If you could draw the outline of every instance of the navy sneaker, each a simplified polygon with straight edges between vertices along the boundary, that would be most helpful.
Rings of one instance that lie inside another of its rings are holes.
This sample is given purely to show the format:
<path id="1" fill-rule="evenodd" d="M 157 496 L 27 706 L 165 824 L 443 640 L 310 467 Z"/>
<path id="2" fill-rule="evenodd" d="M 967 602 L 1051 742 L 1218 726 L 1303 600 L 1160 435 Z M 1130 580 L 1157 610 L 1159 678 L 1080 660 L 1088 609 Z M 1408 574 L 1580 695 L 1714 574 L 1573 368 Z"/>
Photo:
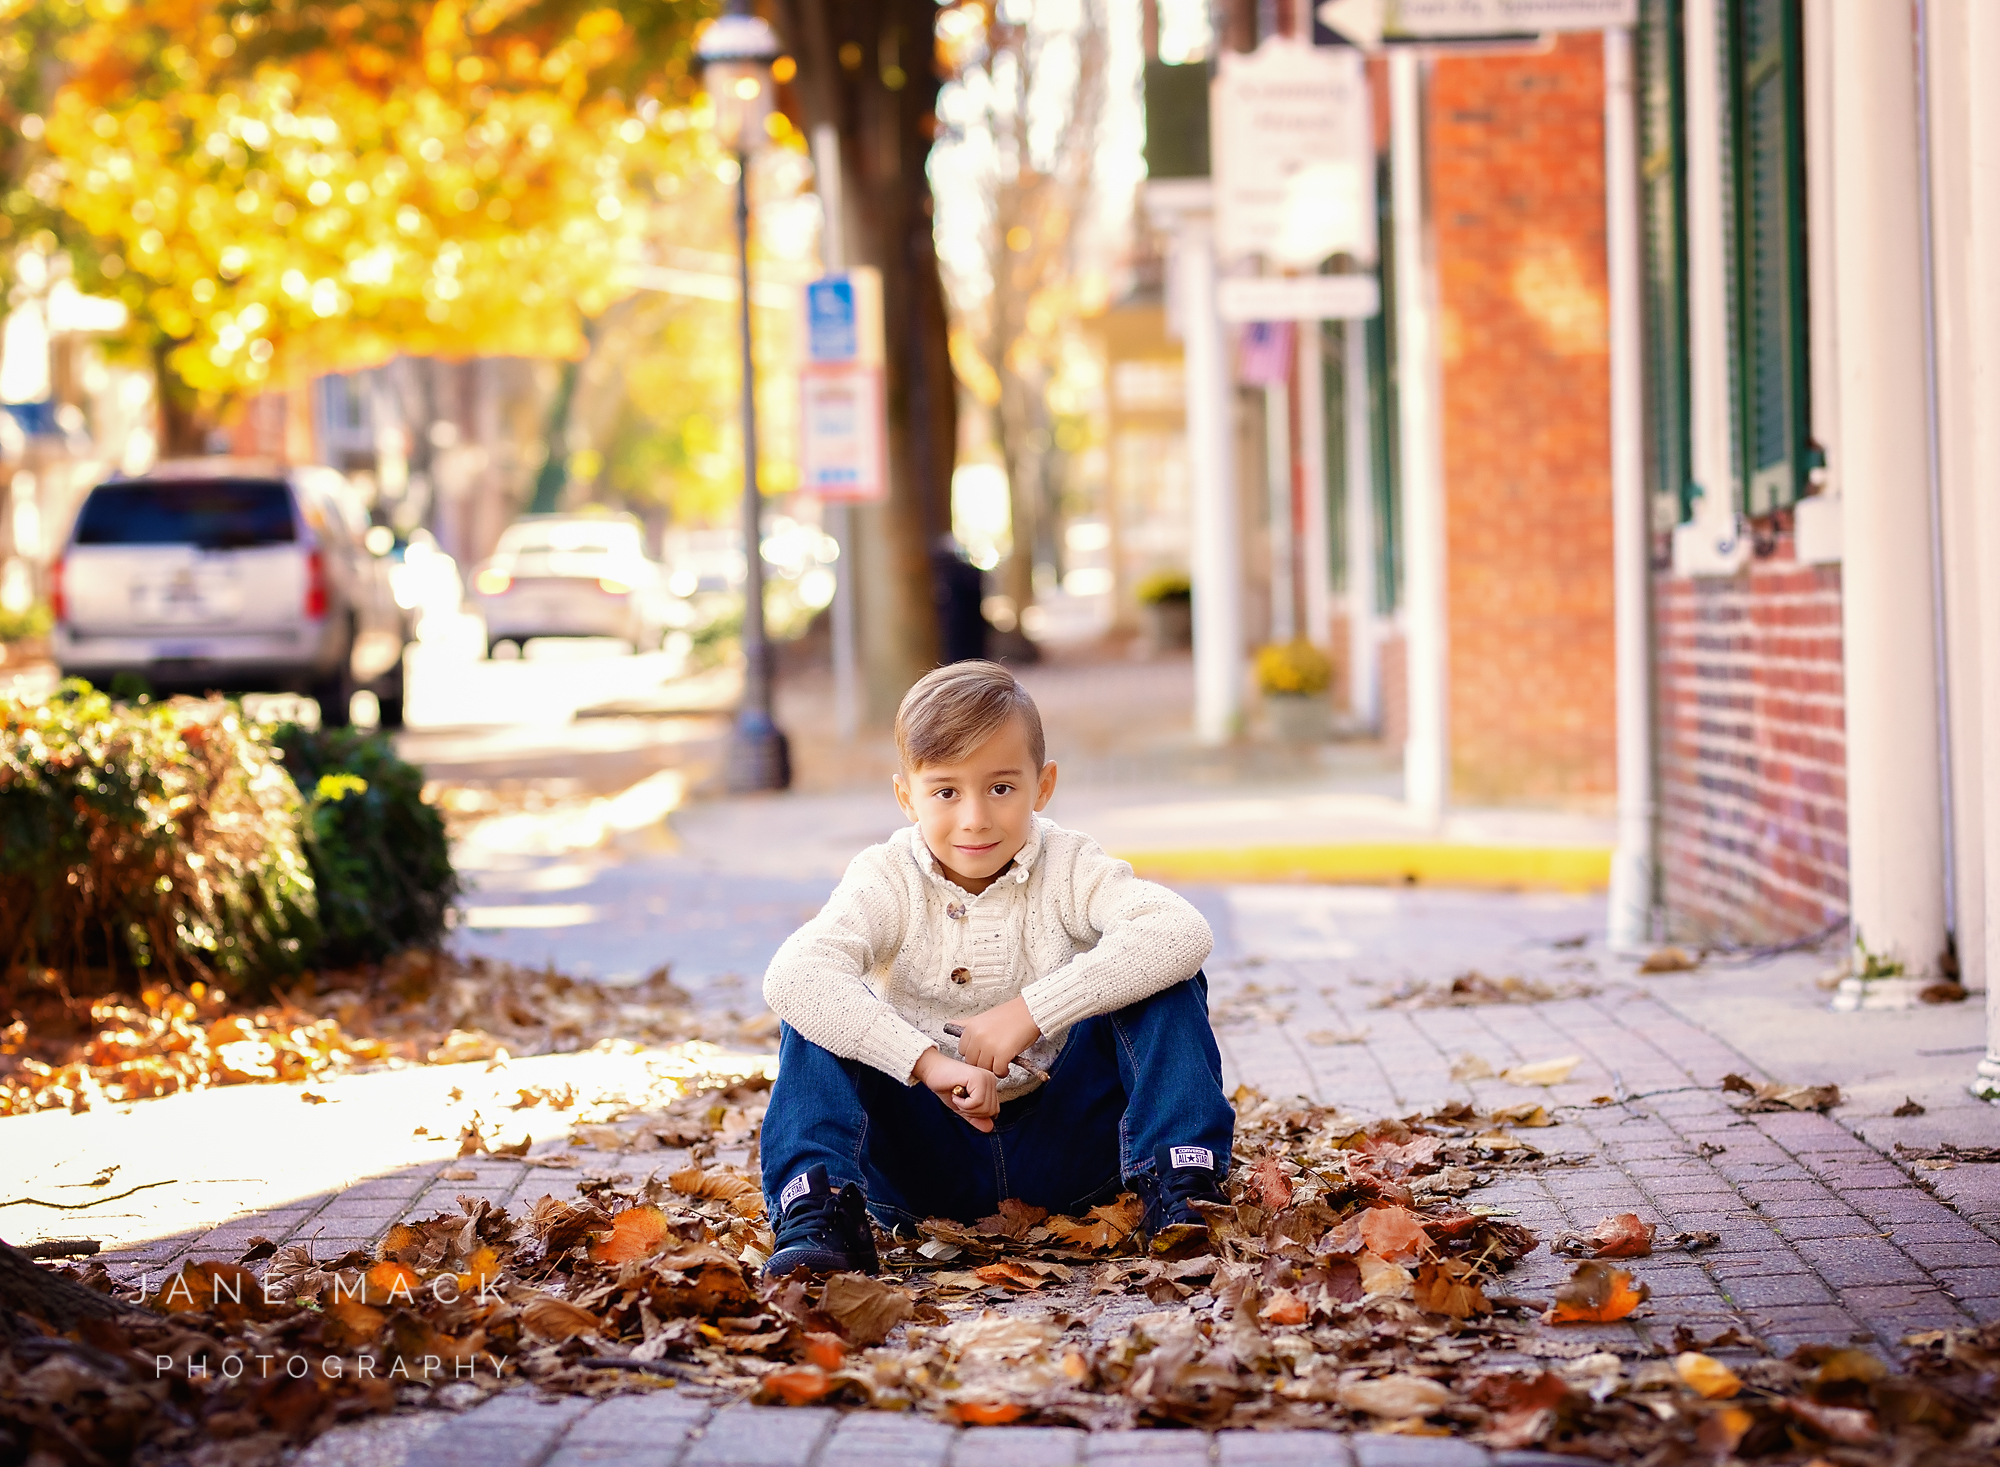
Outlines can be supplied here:
<path id="1" fill-rule="evenodd" d="M 779 1193 L 780 1216 L 776 1227 L 775 1250 L 763 1269 L 767 1278 L 783 1278 L 802 1266 L 815 1275 L 843 1272 L 877 1273 L 879 1261 L 863 1193 L 858 1184 L 849 1183 L 836 1193 L 831 1187 L 825 1166 L 816 1164 L 792 1179 Z"/>
<path id="2" fill-rule="evenodd" d="M 1156 1247 L 1191 1238 L 1195 1229 L 1205 1239 L 1208 1224 L 1194 1203 L 1226 1204 L 1227 1198 L 1221 1187 L 1222 1173 L 1217 1167 L 1215 1153 L 1207 1147 L 1187 1145 L 1160 1145 L 1154 1150 L 1155 1170 L 1134 1180 L 1145 1209 L 1142 1228 Z"/>

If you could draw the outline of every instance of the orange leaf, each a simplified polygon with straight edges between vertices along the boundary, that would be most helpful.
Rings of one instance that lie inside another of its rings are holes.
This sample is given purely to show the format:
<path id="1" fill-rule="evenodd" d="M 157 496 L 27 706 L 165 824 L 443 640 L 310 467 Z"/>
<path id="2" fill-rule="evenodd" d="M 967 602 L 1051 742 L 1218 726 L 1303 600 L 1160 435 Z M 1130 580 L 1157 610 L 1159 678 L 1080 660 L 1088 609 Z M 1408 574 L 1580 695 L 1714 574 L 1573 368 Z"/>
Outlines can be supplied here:
<path id="1" fill-rule="evenodd" d="M 1011 1423 L 1019 1419 L 1025 1412 L 1025 1406 L 1012 1402 L 990 1402 L 960 1401 L 952 1404 L 948 1413 L 954 1420 L 966 1425 L 999 1425 Z"/>
<path id="2" fill-rule="evenodd" d="M 762 1377 L 759 1394 L 766 1399 L 775 1398 L 786 1404 L 795 1406 L 806 1405 L 827 1395 L 834 1388 L 834 1382 L 824 1370 L 815 1365 L 807 1365 L 795 1368 L 777 1371 Z"/>
<path id="3" fill-rule="evenodd" d="M 1258 1318 L 1261 1323 L 1276 1325 L 1297 1325 L 1305 1323 L 1310 1318 L 1310 1309 L 1298 1295 L 1286 1289 L 1279 1289 L 1274 1291 L 1258 1310 Z"/>
<path id="4" fill-rule="evenodd" d="M 422 1279 L 406 1265 L 390 1260 L 382 1260 L 371 1266 L 363 1277 L 363 1298 L 368 1304 L 379 1305 L 394 1304 L 412 1306 L 417 1302 L 416 1293 L 422 1286 Z"/>
<path id="5" fill-rule="evenodd" d="M 1254 1168 L 1249 1179 L 1250 1199 L 1267 1211 L 1276 1212 L 1290 1205 L 1293 1197 L 1293 1188 L 1276 1157 L 1267 1157 Z"/>
<path id="6" fill-rule="evenodd" d="M 1696 1432 L 1697 1445 L 1702 1451 L 1719 1459 L 1731 1455 L 1754 1423 L 1754 1419 L 1750 1412 L 1739 1407 L 1730 1406 L 1703 1417 Z"/>
<path id="7" fill-rule="evenodd" d="M 659 1208 L 642 1205 L 623 1210 L 613 1217 L 611 1234 L 592 1246 L 590 1251 L 592 1259 L 601 1264 L 615 1265 L 646 1258 L 658 1250 L 674 1237 L 670 1222 Z"/>
<path id="8" fill-rule="evenodd" d="M 1708 1355 L 1695 1352 L 1683 1352 L 1672 1361 L 1675 1372 L 1684 1383 L 1706 1399 L 1733 1398 L 1742 1389 L 1742 1382 L 1728 1366 Z"/>
<path id="9" fill-rule="evenodd" d="M 1543 1317 L 1546 1323 L 1590 1322 L 1595 1323 L 1613 1322 L 1631 1315 L 1650 1294 L 1649 1286 L 1635 1281 L 1630 1272 L 1596 1260 L 1588 1260 L 1577 1265 L 1570 1279 L 1556 1290 L 1551 1308 Z"/>
<path id="10" fill-rule="evenodd" d="M 974 1276 L 987 1283 L 1019 1292 L 1036 1290 L 1061 1280 L 1055 1275 L 1038 1272 L 1032 1266 L 1009 1259 L 1002 1259 L 973 1271 Z"/>
<path id="11" fill-rule="evenodd" d="M 1066 1243 L 1093 1251 L 1106 1251 L 1134 1232 L 1143 1216 L 1143 1206 L 1136 1197 L 1125 1196 L 1114 1202 L 1093 1208 L 1083 1221 L 1063 1216 L 1048 1218 L 1046 1225 L 1052 1235 Z"/>
<path id="12" fill-rule="evenodd" d="M 1634 1213 L 1624 1213 L 1601 1221 L 1584 1242 L 1593 1245 L 1592 1256 L 1599 1258 L 1635 1258 L 1651 1256 L 1655 1225 L 1644 1223 Z"/>
<path id="13" fill-rule="evenodd" d="M 335 1324 L 347 1344 L 358 1344 L 378 1339 L 387 1321 L 387 1314 L 356 1299 L 339 1298 L 325 1308 L 327 1319 Z"/>
<path id="14" fill-rule="evenodd" d="M 827 1371 L 838 1370 L 846 1360 L 846 1346 L 839 1336 L 830 1333 L 810 1332 L 805 1335 L 804 1355 L 807 1363 Z"/>
<path id="15" fill-rule="evenodd" d="M 1367 1249 L 1386 1261 L 1400 1261 L 1416 1257 L 1429 1243 L 1428 1235 L 1414 1214 L 1404 1207 L 1391 1205 L 1370 1209 L 1361 1216 L 1359 1231 Z"/>
<path id="16" fill-rule="evenodd" d="M 262 1305 L 261 1286 L 256 1276 L 236 1264 L 205 1261 L 186 1265 L 165 1283 L 159 1293 L 146 1301 L 149 1307 L 164 1313 L 192 1313 L 239 1306 L 249 1308 Z"/>
<path id="17" fill-rule="evenodd" d="M 1459 1319 L 1489 1314 L 1492 1309 L 1471 1266 L 1455 1259 L 1438 1263 L 1426 1263 L 1419 1268 L 1413 1290 L 1413 1300 L 1421 1309 Z"/>
<path id="18" fill-rule="evenodd" d="M 467 1270 L 456 1277 L 460 1294 L 476 1293 L 482 1285 L 492 1282 L 500 1276 L 501 1266 L 496 1253 L 490 1246 L 482 1245 L 473 1252 L 467 1260 Z"/>

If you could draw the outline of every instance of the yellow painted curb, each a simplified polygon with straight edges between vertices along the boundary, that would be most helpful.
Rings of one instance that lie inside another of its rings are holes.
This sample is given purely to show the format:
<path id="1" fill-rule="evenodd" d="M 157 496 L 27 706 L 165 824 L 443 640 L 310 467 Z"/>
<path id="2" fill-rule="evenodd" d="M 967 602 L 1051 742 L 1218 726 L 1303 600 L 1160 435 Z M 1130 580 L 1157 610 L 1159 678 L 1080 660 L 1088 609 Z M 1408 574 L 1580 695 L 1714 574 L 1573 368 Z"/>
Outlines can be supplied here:
<path id="1" fill-rule="evenodd" d="M 1117 852 L 1140 876 L 1155 880 L 1204 883 L 1301 881 L 1377 885 L 1428 885 L 1493 889 L 1549 889 L 1581 893 L 1607 887 L 1612 853 L 1609 848 L 1498 846 L 1432 842 L 1246 847 L 1231 849 Z"/>

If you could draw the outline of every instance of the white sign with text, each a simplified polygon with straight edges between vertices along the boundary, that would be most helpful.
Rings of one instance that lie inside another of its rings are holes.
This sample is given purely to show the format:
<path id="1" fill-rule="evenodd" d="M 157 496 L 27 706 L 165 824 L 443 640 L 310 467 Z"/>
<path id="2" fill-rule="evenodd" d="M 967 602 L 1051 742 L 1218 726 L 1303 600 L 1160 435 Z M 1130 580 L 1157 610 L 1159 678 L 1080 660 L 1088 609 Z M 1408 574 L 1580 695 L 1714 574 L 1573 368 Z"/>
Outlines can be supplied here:
<path id="1" fill-rule="evenodd" d="M 1339 252 L 1369 264 L 1376 257 L 1375 167 L 1365 63 L 1359 52 L 1273 37 L 1246 55 L 1224 51 L 1210 101 L 1217 240 L 1225 261 L 1257 255 L 1281 267 L 1310 268 Z"/>

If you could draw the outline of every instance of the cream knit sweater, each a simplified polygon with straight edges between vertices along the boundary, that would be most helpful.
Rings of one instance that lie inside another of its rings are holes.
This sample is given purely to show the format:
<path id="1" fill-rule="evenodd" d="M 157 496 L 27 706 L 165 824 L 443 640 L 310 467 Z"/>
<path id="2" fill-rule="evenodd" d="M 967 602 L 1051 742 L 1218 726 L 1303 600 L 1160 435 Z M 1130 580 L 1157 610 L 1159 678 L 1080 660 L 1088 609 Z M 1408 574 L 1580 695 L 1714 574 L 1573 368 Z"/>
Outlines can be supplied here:
<path id="1" fill-rule="evenodd" d="M 1213 937 L 1203 917 L 1178 894 L 1135 877 L 1128 863 L 1108 856 L 1093 840 L 1038 816 L 1030 840 L 1003 875 L 976 896 L 946 878 L 913 825 L 857 855 L 826 906 L 784 943 L 767 970 L 763 992 L 771 1009 L 805 1038 L 840 1057 L 864 1062 L 908 1084 L 917 1059 L 932 1045 L 955 1057 L 958 1047 L 942 1030 L 1022 995 L 1043 1036 L 1021 1058 L 1044 1071 L 1059 1052 L 1071 1024 L 1138 1001 L 1195 975 L 1212 948 Z M 1036 1086 L 1016 1073 L 998 1087 L 1009 1099 Z"/>

